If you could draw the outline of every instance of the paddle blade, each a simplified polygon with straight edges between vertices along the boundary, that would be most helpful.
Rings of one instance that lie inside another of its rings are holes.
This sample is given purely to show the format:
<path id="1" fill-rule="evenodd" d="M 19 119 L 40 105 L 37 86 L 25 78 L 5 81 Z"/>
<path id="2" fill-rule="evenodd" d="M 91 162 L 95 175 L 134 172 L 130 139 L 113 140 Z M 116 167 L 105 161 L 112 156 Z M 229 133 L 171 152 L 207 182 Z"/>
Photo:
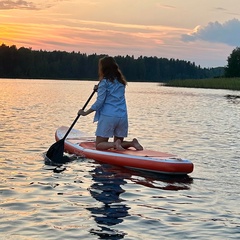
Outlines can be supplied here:
<path id="1" fill-rule="evenodd" d="M 70 161 L 68 157 L 64 156 L 63 157 L 64 149 L 64 139 L 61 139 L 52 145 L 49 149 L 46 154 L 46 156 L 51 162 L 51 164 L 49 165 L 56 164 L 63 164 Z M 44 161 L 48 163 L 50 162 L 48 161 Z"/>

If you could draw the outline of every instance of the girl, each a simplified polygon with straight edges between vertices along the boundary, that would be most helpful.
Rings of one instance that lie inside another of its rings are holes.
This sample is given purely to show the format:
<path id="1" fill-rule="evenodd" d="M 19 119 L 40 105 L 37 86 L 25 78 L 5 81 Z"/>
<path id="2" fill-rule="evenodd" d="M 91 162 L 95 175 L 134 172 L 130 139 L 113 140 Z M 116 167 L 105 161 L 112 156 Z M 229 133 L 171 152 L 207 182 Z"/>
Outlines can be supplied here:
<path id="1" fill-rule="evenodd" d="M 119 150 L 123 150 L 133 146 L 137 150 L 143 150 L 143 148 L 135 137 L 132 141 L 124 141 L 124 137 L 127 137 L 128 131 L 128 119 L 126 102 L 125 97 L 125 89 L 127 82 L 118 66 L 113 57 L 107 57 L 109 56 L 99 59 L 98 69 L 99 77 L 100 82 L 97 87 L 97 98 L 95 102 L 88 111 L 80 110 L 78 112 L 79 115 L 85 116 L 95 111 L 94 122 L 98 121 L 96 133 L 96 149 L 101 150 L 106 150 L 112 148 Z M 108 141 L 110 137 L 114 137 L 114 141 L 110 142 Z"/>

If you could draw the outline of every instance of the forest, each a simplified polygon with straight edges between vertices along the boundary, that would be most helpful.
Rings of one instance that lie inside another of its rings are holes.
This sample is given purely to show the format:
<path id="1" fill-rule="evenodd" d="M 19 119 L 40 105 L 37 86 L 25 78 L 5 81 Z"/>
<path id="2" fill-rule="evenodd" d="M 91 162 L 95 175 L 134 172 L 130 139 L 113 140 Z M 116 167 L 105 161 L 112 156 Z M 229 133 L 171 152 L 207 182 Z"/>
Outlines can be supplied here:
<path id="1" fill-rule="evenodd" d="M 10 46 L 3 44 L 0 47 L 0 78 L 42 79 L 50 79 L 89 80 L 98 78 L 98 59 L 106 55 L 89 54 L 77 52 L 34 50 L 23 47 L 18 48 L 14 45 Z M 137 58 L 128 55 L 126 56 L 114 56 L 114 57 L 122 71 L 128 81 L 157 82 L 167 82 L 176 79 L 198 79 L 220 77 L 224 75 L 224 67 L 212 68 L 202 68 L 193 62 L 183 60 L 141 56 Z"/>

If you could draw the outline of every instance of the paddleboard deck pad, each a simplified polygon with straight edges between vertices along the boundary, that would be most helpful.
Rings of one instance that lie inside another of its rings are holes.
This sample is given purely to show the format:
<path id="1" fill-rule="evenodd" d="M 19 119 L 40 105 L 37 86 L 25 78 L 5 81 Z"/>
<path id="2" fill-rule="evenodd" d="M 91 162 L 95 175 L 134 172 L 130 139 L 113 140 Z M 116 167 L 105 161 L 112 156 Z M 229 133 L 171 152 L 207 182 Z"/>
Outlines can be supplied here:
<path id="1" fill-rule="evenodd" d="M 193 163 L 187 159 L 183 159 L 175 155 L 167 153 L 151 150 L 145 149 L 140 151 L 135 149 L 131 148 L 121 151 L 114 149 L 110 149 L 106 151 L 96 150 L 95 145 L 95 137 L 92 136 L 78 130 L 72 129 L 65 140 L 64 145 L 64 151 L 68 153 L 87 158 L 95 160 L 99 162 L 104 163 L 140 170 L 148 171 L 166 174 L 184 175 L 188 174 L 192 172 L 194 167 Z M 56 130 L 55 137 L 57 142 L 58 141 L 63 138 L 69 127 L 62 126 Z"/>

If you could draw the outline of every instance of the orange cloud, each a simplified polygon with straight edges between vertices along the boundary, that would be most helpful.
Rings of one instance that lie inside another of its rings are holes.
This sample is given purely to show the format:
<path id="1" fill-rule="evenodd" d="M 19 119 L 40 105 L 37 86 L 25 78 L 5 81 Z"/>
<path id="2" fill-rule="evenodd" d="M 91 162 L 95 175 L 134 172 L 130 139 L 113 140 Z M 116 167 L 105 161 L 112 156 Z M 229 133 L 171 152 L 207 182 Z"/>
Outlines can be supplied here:
<path id="1" fill-rule="evenodd" d="M 225 59 L 229 50 L 220 46 L 216 46 L 214 51 L 214 46 L 200 42 L 184 42 L 181 38 L 182 34 L 187 34 L 191 30 L 182 28 L 161 26 L 157 25 L 145 25 L 123 24 L 107 22 L 86 21 L 71 19 L 65 19 L 64 24 L 60 24 L 63 19 L 56 20 L 52 17 L 53 21 L 49 24 L 44 24 L 44 20 L 42 24 L 24 23 L 15 24 L 5 23 L 0 24 L 0 44 L 4 43 L 8 45 L 16 45 L 18 48 L 23 46 L 31 48 L 34 50 L 44 50 L 51 51 L 56 50 L 72 52 L 72 51 L 90 54 L 97 53 L 97 54 L 122 55 L 134 55 L 135 57 L 144 56 L 152 56 L 181 59 L 195 61 L 196 57 L 200 58 L 206 51 L 205 55 L 209 55 L 209 52 L 214 52 L 217 48 L 219 54 L 218 59 Z M 205 64 L 205 57 L 200 61 Z M 220 65 L 217 61 L 216 66 Z"/>
<path id="2" fill-rule="evenodd" d="M 0 1 L 0 9 L 6 10 L 9 9 L 35 9 L 33 10 L 37 9 L 37 7 L 33 2 L 21 0 L 14 1 L 12 0 L 2 0 L 4 1 Z"/>
<path id="3" fill-rule="evenodd" d="M 162 26 L 129 25 L 103 22 L 94 22 L 80 21 L 80 22 L 72 24 L 76 26 L 71 26 L 48 24 L 0 24 L 1 35 L 0 39 L 3 43 L 10 44 L 14 44 L 18 46 L 32 47 L 34 48 L 48 50 L 58 50 L 75 51 L 87 49 L 104 49 L 115 48 L 119 49 L 119 54 L 122 48 L 151 48 L 156 45 L 163 44 L 170 41 L 168 37 L 169 32 L 172 38 L 175 32 L 175 37 L 183 32 L 187 32 L 189 30 L 174 28 L 169 28 Z"/>

